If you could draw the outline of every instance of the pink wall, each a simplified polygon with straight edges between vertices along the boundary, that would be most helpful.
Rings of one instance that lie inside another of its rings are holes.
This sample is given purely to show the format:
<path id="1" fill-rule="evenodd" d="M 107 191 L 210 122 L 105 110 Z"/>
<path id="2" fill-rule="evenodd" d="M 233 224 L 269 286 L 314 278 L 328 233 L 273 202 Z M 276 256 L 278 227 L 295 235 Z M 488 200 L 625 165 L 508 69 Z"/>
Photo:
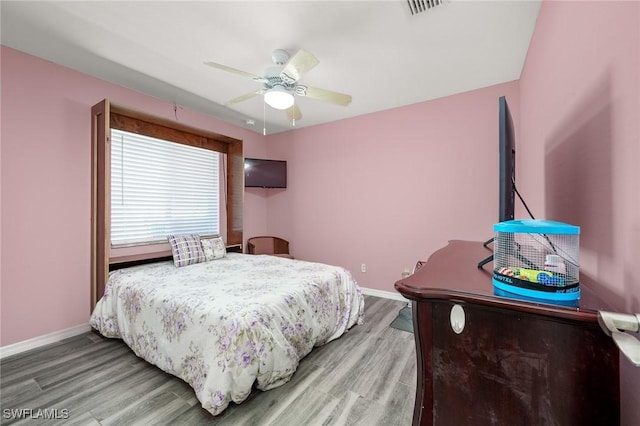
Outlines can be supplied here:
<path id="1" fill-rule="evenodd" d="M 90 237 L 91 106 L 106 97 L 115 103 L 170 119 L 174 119 L 173 104 L 71 70 L 2 46 L 1 54 L 2 151 L 1 156 L 1 242 L 1 334 L 0 347 L 86 323 L 89 315 Z M 180 122 L 244 140 L 245 154 L 260 156 L 265 155 L 264 137 L 205 115 L 181 108 L 178 113 Z M 245 235 L 266 232 L 266 203 L 263 197 L 247 194 L 245 198 Z"/>
<path id="2" fill-rule="evenodd" d="M 640 133 L 640 2 L 558 2 L 543 2 L 520 82 L 521 98 L 521 121 L 519 161 L 521 188 L 537 211 L 549 219 L 560 220 L 581 226 L 581 281 L 597 287 L 614 309 L 623 312 L 640 312 L 640 276 L 637 272 L 640 255 Z M 622 424 L 635 425 L 640 424 L 640 368 L 635 368 L 622 356 L 621 363 Z"/>
<path id="3" fill-rule="evenodd" d="M 341 265 L 350 269 L 362 287 L 395 293 L 393 286 L 405 268 L 413 268 L 417 260 L 425 260 L 434 251 L 453 239 L 487 240 L 493 235 L 492 225 L 497 221 L 498 97 L 504 94 L 514 104 L 513 115 L 517 120 L 519 99 L 517 81 L 444 98 L 332 123 L 271 136 L 268 143 L 270 157 L 289 160 L 289 185 L 286 191 L 272 192 L 268 200 L 268 225 L 270 233 L 290 239 L 293 254 L 298 258 Z M 359 266 L 366 263 L 367 273 L 362 273 Z"/>

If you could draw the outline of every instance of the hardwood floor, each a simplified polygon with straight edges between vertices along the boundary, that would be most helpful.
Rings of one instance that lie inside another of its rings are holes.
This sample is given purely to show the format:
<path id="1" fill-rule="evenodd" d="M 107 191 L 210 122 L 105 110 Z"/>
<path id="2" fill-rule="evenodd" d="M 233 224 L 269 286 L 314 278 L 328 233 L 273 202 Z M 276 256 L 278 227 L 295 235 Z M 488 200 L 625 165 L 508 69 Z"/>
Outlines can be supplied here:
<path id="1" fill-rule="evenodd" d="M 411 425 L 416 383 L 416 364 L 413 334 L 388 327 L 405 303 L 365 295 L 365 325 L 354 327 L 339 339 L 314 350 L 302 360 L 291 381 L 281 387 L 265 392 L 255 390 L 243 404 L 229 406 L 220 416 L 213 416 L 202 408 L 193 391 L 187 384 L 138 358 L 121 340 L 106 339 L 96 333 L 91 332 L 48 346 L 6 358 L 0 362 L 1 424 L 138 425 L 162 424 L 183 425 Z M 11 418 L 12 410 L 31 409 L 31 419 L 18 420 Z M 58 419 L 47 419 L 45 415 L 57 415 Z"/>

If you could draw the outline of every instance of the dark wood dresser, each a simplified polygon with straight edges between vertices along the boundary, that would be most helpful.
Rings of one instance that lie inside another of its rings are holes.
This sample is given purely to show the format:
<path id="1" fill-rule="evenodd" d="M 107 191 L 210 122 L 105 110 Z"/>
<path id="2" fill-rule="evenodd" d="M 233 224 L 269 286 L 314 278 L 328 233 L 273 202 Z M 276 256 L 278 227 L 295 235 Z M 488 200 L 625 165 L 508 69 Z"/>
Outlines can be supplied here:
<path id="1" fill-rule="evenodd" d="M 607 306 L 581 284 L 581 298 L 576 308 L 494 295 L 490 271 L 492 262 L 478 270 L 477 263 L 492 253 L 481 242 L 451 241 L 446 247 L 434 253 L 423 267 L 410 276 L 395 283 L 396 290 L 412 301 L 418 376 L 413 425 L 616 425 L 620 423 L 619 359 L 618 350 L 612 339 L 601 330 L 597 321 L 597 311 Z"/>

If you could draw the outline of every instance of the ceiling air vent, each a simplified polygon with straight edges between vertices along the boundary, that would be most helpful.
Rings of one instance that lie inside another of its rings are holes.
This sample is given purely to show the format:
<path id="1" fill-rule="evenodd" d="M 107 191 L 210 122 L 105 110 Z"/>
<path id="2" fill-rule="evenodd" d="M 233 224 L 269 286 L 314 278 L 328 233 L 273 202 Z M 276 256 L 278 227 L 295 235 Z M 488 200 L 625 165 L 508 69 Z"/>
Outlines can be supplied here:
<path id="1" fill-rule="evenodd" d="M 412 15 L 417 13 L 424 12 L 431 9 L 444 3 L 444 0 L 407 0 L 408 5 Z"/>

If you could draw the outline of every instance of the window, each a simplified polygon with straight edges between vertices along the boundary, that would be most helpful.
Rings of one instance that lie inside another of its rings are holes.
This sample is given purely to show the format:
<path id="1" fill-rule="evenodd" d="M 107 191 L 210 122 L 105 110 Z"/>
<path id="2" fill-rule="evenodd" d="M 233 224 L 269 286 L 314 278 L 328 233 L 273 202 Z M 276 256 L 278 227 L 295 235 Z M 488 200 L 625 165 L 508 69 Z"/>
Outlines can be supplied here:
<path id="1" fill-rule="evenodd" d="M 203 235 L 216 235 L 220 234 L 219 195 L 219 152 L 181 144 L 111 128 L 111 247 L 117 247 L 162 242 L 166 242 L 168 235 L 192 233 Z"/>

